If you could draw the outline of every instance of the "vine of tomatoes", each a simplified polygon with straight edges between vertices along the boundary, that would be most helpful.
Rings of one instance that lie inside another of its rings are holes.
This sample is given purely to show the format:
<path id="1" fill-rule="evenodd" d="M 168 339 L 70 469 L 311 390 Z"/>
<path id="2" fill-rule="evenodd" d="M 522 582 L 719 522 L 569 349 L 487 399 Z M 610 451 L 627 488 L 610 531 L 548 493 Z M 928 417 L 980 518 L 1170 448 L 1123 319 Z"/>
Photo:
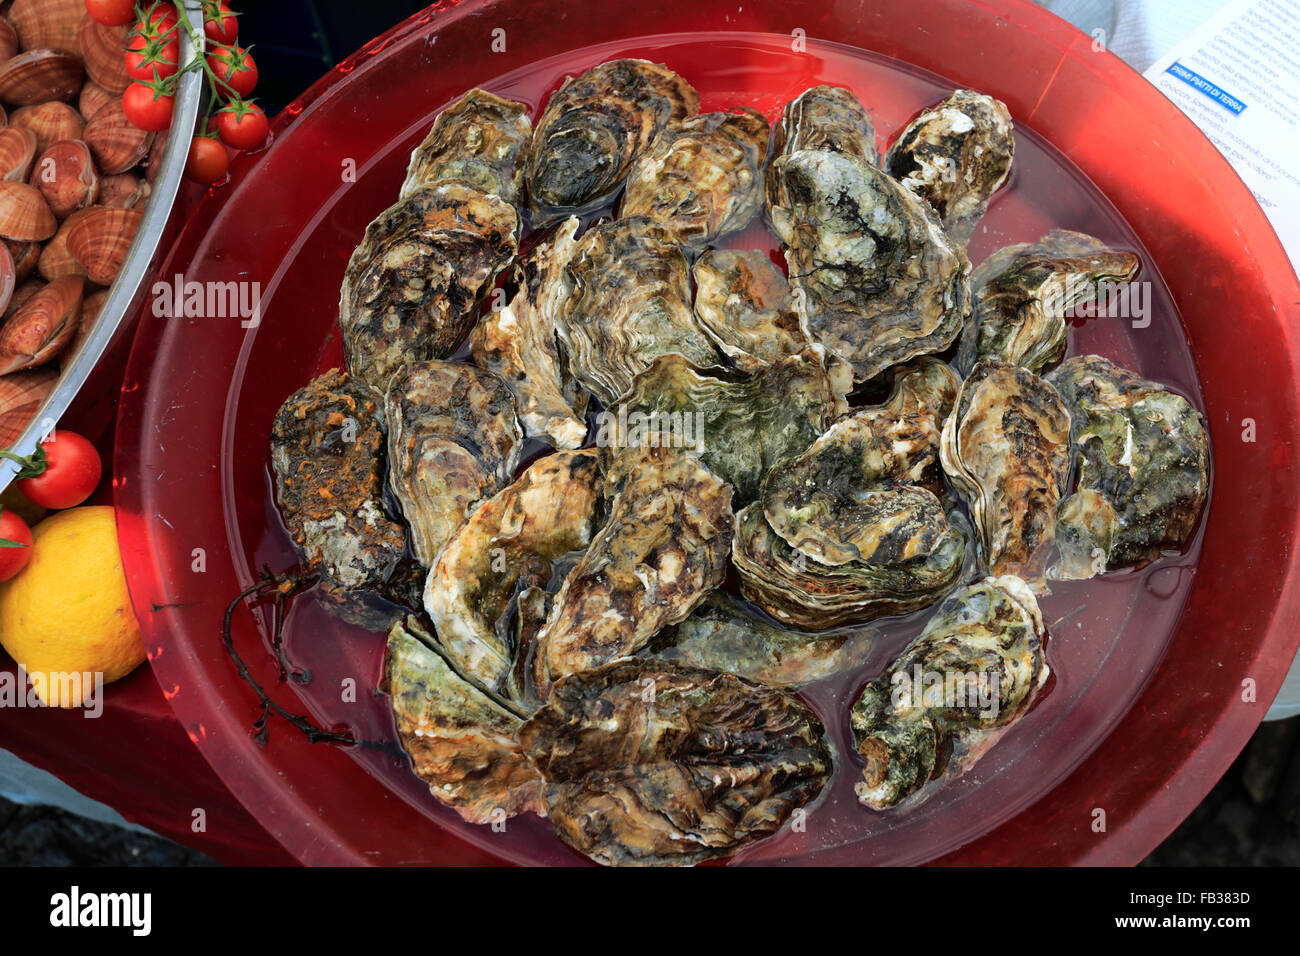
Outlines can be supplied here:
<path id="1" fill-rule="evenodd" d="M 261 107 L 250 97 L 258 82 L 258 71 L 249 46 L 239 45 L 237 13 L 223 0 L 84 0 L 90 17 L 111 27 L 132 24 L 125 53 L 127 70 L 133 80 L 123 95 L 122 105 L 128 119 L 141 130 L 160 131 L 170 129 L 176 92 L 181 76 L 193 71 L 204 72 L 209 90 L 206 113 L 192 140 L 186 168 L 186 177 L 206 185 L 224 178 L 229 168 L 230 150 L 253 150 L 265 143 L 270 125 Z M 180 63 L 180 30 L 185 30 L 198 52 L 205 43 L 183 14 L 186 7 L 201 4 L 207 53 L 196 52 L 188 63 Z"/>

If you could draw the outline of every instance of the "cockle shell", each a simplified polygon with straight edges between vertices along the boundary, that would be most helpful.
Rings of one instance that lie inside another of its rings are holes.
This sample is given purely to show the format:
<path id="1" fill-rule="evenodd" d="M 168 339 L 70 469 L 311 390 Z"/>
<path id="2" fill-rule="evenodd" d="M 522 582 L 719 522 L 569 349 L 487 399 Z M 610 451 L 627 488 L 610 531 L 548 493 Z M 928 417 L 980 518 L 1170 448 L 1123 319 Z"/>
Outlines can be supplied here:
<path id="1" fill-rule="evenodd" d="M 70 228 L 67 235 L 68 252 L 84 266 L 91 281 L 101 285 L 108 285 L 113 282 L 122 266 L 143 216 L 141 210 L 98 207 L 87 211 L 86 215 Z"/>
<path id="2" fill-rule="evenodd" d="M 48 101 L 69 99 L 79 92 L 83 76 L 82 63 L 76 55 L 52 49 L 31 49 L 0 64 L 0 100 L 20 106 L 32 105 Z"/>
<path id="3" fill-rule="evenodd" d="M 0 240 L 4 244 L 11 256 L 17 281 L 21 283 L 36 269 L 41 249 L 40 242 L 11 240 Z"/>
<path id="4" fill-rule="evenodd" d="M 35 416 L 40 407 L 52 391 L 59 377 L 57 372 L 49 368 L 39 368 L 0 376 L 0 447 L 9 447 L 22 433 Z"/>
<path id="5" fill-rule="evenodd" d="M 35 367 L 52 360 L 70 343 L 76 333 L 82 299 L 83 281 L 80 277 L 64 277 L 48 284 L 33 296 L 6 320 L 0 331 L 0 375 Z"/>
<path id="6" fill-rule="evenodd" d="M 74 54 L 79 53 L 78 30 L 83 19 L 88 16 L 84 0 L 15 0 L 6 16 L 14 28 L 23 50 L 44 49 L 59 50 Z"/>
<path id="7" fill-rule="evenodd" d="M 103 107 L 107 105 L 117 97 L 92 81 L 88 81 L 82 87 L 78 100 L 78 109 L 84 120 L 88 121 Z"/>
<path id="8" fill-rule="evenodd" d="M 4 313 L 8 306 L 18 281 L 14 262 L 11 254 L 6 244 L 0 242 L 0 314 Z"/>
<path id="9" fill-rule="evenodd" d="M 17 54 L 20 48 L 20 42 L 13 26 L 8 19 L 0 17 L 0 64 L 8 60 Z"/>
<path id="10" fill-rule="evenodd" d="M 79 112 L 67 103 L 54 101 L 20 108 L 10 118 L 10 125 L 30 130 L 36 137 L 36 153 L 40 154 L 56 141 L 80 139 L 84 133 L 85 121 Z"/>
<path id="11" fill-rule="evenodd" d="M 64 362 L 75 356 L 82 343 L 88 336 L 95 323 L 104 304 L 108 298 L 110 290 L 102 289 L 84 297 L 78 321 L 78 326 L 76 334 L 64 354 Z"/>
<path id="12" fill-rule="evenodd" d="M 12 125 L 0 128 L 0 178 L 13 182 L 25 182 L 37 150 L 37 139 L 29 130 Z"/>
<path id="13" fill-rule="evenodd" d="M 64 140 L 52 144 L 41 154 L 33 181 L 44 197 L 56 218 L 65 219 L 75 212 L 95 203 L 100 190 L 100 181 L 89 147 L 81 140 Z"/>
<path id="14" fill-rule="evenodd" d="M 68 217 L 61 225 L 57 233 L 43 245 L 38 262 L 38 270 L 41 276 L 48 281 L 71 275 L 87 278 L 86 268 L 67 250 L 67 236 L 79 221 L 92 214 L 92 210 L 78 210 Z"/>
<path id="15" fill-rule="evenodd" d="M 120 94 L 125 92 L 132 79 L 126 68 L 125 57 L 128 26 L 109 26 L 99 23 L 86 13 L 79 27 L 79 44 L 87 75 L 96 83 L 112 94 Z"/>
<path id="16" fill-rule="evenodd" d="M 140 162 L 148 153 L 155 134 L 141 130 L 129 122 L 119 99 L 115 98 L 96 112 L 86 125 L 82 137 L 91 150 L 101 175 L 114 175 L 124 172 Z"/>
<path id="17" fill-rule="evenodd" d="M 153 190 L 148 181 L 132 173 L 126 173 L 100 178 L 97 204 L 109 207 L 131 209 L 146 201 Z"/>
<path id="18" fill-rule="evenodd" d="M 18 274 L 18 286 L 15 288 L 2 317 L 7 318 L 16 312 L 31 298 L 38 292 L 42 290 L 47 284 L 44 280 L 36 276 L 24 280 L 22 274 Z M 32 242 L 31 247 L 39 251 L 40 245 Z M 32 265 L 34 269 L 34 260 Z"/>
<path id="19" fill-rule="evenodd" d="M 21 241 L 42 241 L 53 235 L 57 228 L 57 222 L 45 199 L 36 187 L 20 182 L 0 181 L 0 237 Z"/>

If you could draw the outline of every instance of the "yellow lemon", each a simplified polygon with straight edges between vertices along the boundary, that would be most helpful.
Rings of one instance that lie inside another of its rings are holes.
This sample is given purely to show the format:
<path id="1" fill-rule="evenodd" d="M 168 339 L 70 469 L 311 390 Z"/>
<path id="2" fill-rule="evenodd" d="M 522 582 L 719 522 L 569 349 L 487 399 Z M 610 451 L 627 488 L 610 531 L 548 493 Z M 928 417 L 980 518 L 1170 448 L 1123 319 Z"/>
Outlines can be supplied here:
<path id="1" fill-rule="evenodd" d="M 33 528 L 33 550 L 29 564 L 15 577 L 0 587 L 0 644 L 25 669 L 43 703 L 77 707 L 93 690 L 86 681 L 107 683 L 122 678 L 146 659 L 138 625 L 130 604 L 119 550 L 113 507 L 104 506 L 78 507 L 54 514 Z"/>

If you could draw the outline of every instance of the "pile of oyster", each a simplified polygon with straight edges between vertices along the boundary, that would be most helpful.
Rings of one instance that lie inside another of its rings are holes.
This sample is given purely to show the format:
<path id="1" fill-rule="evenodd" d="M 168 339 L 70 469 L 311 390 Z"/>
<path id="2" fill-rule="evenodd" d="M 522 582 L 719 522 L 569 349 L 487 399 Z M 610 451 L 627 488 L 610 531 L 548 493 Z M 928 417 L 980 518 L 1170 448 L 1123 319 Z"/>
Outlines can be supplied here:
<path id="1" fill-rule="evenodd" d="M 839 754 L 865 806 L 882 811 L 923 800 L 975 762 L 1035 701 L 1050 674 L 1038 597 L 1049 583 L 1140 566 L 1187 545 L 1208 494 L 1208 442 L 1202 417 L 1184 398 L 1098 356 L 1066 357 L 1066 315 L 1104 281 L 1131 281 L 1139 260 L 1082 234 L 1059 232 L 999 251 L 972 273 L 965 245 L 1011 168 L 1015 140 L 1004 104 L 964 89 L 914 118 L 882 158 L 870 116 L 850 90 L 821 85 L 788 103 L 774 128 L 752 109 L 700 114 L 698 93 L 664 65 L 619 59 L 567 80 L 532 124 L 526 106 L 474 89 L 443 111 L 413 155 L 398 201 L 370 224 L 345 273 L 339 316 L 348 367 L 329 371 L 288 398 L 273 424 L 272 460 L 283 517 L 305 563 L 341 603 L 372 591 L 408 608 L 390 628 L 384 677 L 401 742 L 434 797 L 476 824 L 529 812 L 549 818 L 564 842 L 601 864 L 689 864 L 730 854 L 807 815 L 838 765 L 823 718 L 848 723 L 857 754 Z M 875 644 L 874 620 L 928 610 L 917 637 L 858 693 L 849 713 L 817 714 L 797 689 L 863 668 Z M 762 215 L 785 247 L 785 271 L 761 252 L 718 245 Z"/>

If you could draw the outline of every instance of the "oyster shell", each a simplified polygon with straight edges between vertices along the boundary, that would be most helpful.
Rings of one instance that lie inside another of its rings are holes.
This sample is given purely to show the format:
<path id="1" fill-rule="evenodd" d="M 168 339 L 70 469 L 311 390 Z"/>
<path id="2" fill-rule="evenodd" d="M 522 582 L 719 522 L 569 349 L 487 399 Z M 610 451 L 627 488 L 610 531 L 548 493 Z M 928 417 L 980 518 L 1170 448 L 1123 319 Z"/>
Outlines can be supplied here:
<path id="1" fill-rule="evenodd" d="M 389 484 L 407 519 L 416 556 L 423 567 L 430 567 L 448 540 L 483 500 L 492 496 L 510 481 L 519 460 L 522 438 L 511 393 L 496 375 L 462 362 L 428 361 L 405 366 L 393 380 L 384 403 L 388 426 Z"/>
<path id="2" fill-rule="evenodd" d="M 738 113 L 709 113 L 689 117 L 665 126 L 632 164 L 619 213 L 624 217 L 645 215 L 665 225 L 678 244 L 699 248 L 747 225 L 762 205 L 762 169 L 766 159 L 770 130 L 766 119 L 758 112 L 748 108 Z"/>
<path id="3" fill-rule="evenodd" d="M 803 149 L 829 150 L 854 156 L 873 166 L 879 165 L 874 125 L 871 118 L 855 94 L 845 88 L 823 85 L 809 89 L 786 105 L 781 120 L 773 129 L 773 161 Z M 774 174 L 774 167 L 769 167 L 766 178 L 768 207 L 783 205 L 780 178 Z"/>
<path id="4" fill-rule="evenodd" d="M 382 690 L 390 694 L 399 742 L 410 757 L 415 773 L 428 784 L 431 794 L 471 823 L 489 823 L 527 811 L 545 816 L 541 777 L 524 755 L 516 738 L 524 715 L 502 698 L 489 694 L 457 672 L 436 639 L 422 630 L 413 618 L 394 624 L 387 639 Z"/>
<path id="5" fill-rule="evenodd" d="M 1087 578 L 1100 571 L 1147 564 L 1165 552 L 1182 549 L 1192 535 L 1208 495 L 1209 442 L 1202 416 L 1182 397 L 1098 355 L 1071 357 L 1046 379 L 1057 388 L 1070 412 L 1072 445 L 1078 464 L 1078 490 L 1062 502 L 1057 512 L 1056 542 L 1062 555 L 1051 576 L 1066 579 Z"/>
<path id="6" fill-rule="evenodd" d="M 571 449 L 581 446 L 588 430 L 585 421 L 586 395 L 577 388 L 561 361 L 556 340 L 557 316 L 569 290 L 563 272 L 577 246 L 574 236 L 580 222 L 572 217 L 516 264 L 515 271 L 519 290 L 506 308 L 488 313 L 473 329 L 470 338 L 474 363 L 501 376 L 515 396 L 527 436 L 548 440 L 558 448 Z"/>
<path id="7" fill-rule="evenodd" d="M 616 485 L 620 475 L 636 468 L 645 451 L 652 446 L 684 447 L 699 456 L 714 474 L 731 485 L 733 504 L 743 505 L 756 498 L 761 480 L 774 464 L 805 449 L 824 431 L 844 397 L 835 393 L 825 367 L 825 353 L 820 347 L 812 346 L 749 373 L 718 368 L 699 372 L 677 353 L 661 355 L 634 379 L 630 390 L 598 419 L 597 443 L 607 461 L 606 470 Z"/>
<path id="8" fill-rule="evenodd" d="M 698 113 L 699 95 L 686 81 L 665 66 L 636 58 L 605 62 L 576 77 L 569 77 L 551 97 L 536 124 L 527 162 L 528 197 L 535 222 L 541 223 L 591 211 L 609 202 L 625 182 L 633 160 L 667 124 Z"/>
<path id="9" fill-rule="evenodd" d="M 448 356 L 473 323 L 478 306 L 517 251 L 520 223 L 513 205 L 461 182 L 445 182 L 414 190 L 372 222 L 350 260 L 341 289 L 339 321 L 350 373 L 382 391 L 404 362 Z"/>
<path id="10" fill-rule="evenodd" d="M 933 780 L 949 781 L 969 769 L 1028 708 L 1050 675 L 1044 648 L 1046 634 L 1035 596 L 1019 577 L 990 577 L 946 597 L 921 633 L 878 678 L 867 685 L 851 709 L 850 722 L 858 752 L 866 761 L 862 780 L 855 788 L 861 803 L 878 810 L 922 801 L 935 791 L 920 792 Z"/>
<path id="11" fill-rule="evenodd" d="M 1096 298 L 1099 283 L 1114 284 L 1130 282 L 1137 274 L 1141 262 L 1133 253 L 1113 252 L 1092 237 L 1058 230 L 1050 233 L 1036 243 L 1015 245 L 997 253 L 972 274 L 972 287 L 976 290 L 973 320 L 964 331 L 959 364 L 968 369 L 981 359 L 996 359 L 1039 372 L 1058 363 L 1066 352 L 1066 316 L 1071 310 Z"/>
<path id="12" fill-rule="evenodd" d="M 645 653 L 658 659 L 678 661 L 687 665 L 724 671 L 749 679 L 782 686 L 798 686 L 822 680 L 864 664 L 880 633 L 871 627 L 858 627 L 819 632 L 800 631 L 772 625 L 722 590 L 709 595 L 683 622 L 665 631 Z"/>
<path id="13" fill-rule="evenodd" d="M 635 653 L 665 626 L 682 621 L 709 592 L 723 581 L 731 538 L 731 489 L 695 458 L 675 449 L 650 448 L 613 498 L 606 523 L 560 588 L 546 623 L 538 636 L 533 677 L 543 700 L 552 682 L 566 675 Z"/>
<path id="14" fill-rule="evenodd" d="M 987 209 L 990 198 L 1007 180 L 1013 162 L 1015 143 L 1011 116 L 1004 103 L 984 94 L 968 90 L 958 90 L 941 103 L 922 112 L 905 127 L 888 151 L 885 166 L 889 173 L 936 209 L 948 234 L 964 247 Z"/>
<path id="15" fill-rule="evenodd" d="M 545 779 L 545 806 L 560 838 L 576 850 L 604 865 L 688 865 L 728 854 L 776 832 L 794 811 L 818 796 L 832 771 L 832 754 L 819 718 L 798 697 L 784 690 L 715 671 L 666 662 L 627 659 L 569 677 L 557 684 L 548 703 L 521 727 L 520 744 Z"/>
<path id="16" fill-rule="evenodd" d="M 926 358 L 895 370 L 893 393 L 883 405 L 861 409 L 835 423 L 803 453 L 779 463 L 769 472 L 763 486 L 763 512 L 771 528 L 792 547 L 824 565 L 838 566 L 854 561 L 887 566 L 929 555 L 950 529 L 941 498 L 944 494 L 938 458 L 942 423 L 953 407 L 959 384 L 955 374 L 938 359 Z"/>
<path id="17" fill-rule="evenodd" d="M 595 451 L 575 451 L 550 455 L 532 464 L 519 479 L 482 504 L 443 548 L 427 578 L 423 602 L 443 647 L 462 672 L 489 689 L 498 690 L 511 671 L 517 650 L 507 626 L 506 615 L 511 599 L 523 589 L 550 581 L 554 563 L 569 552 L 586 549 L 592 538 L 600 495 L 600 476 Z"/>
<path id="18" fill-rule="evenodd" d="M 1016 574 L 1041 589 L 1051 547 L 1057 507 L 1065 490 L 1070 464 L 1070 415 L 1056 388 L 1024 368 L 987 359 L 977 364 L 962 386 L 954 410 L 944 423 L 941 447 L 941 465 L 968 506 L 979 535 L 983 560 L 992 575 Z"/>
<path id="19" fill-rule="evenodd" d="M 958 512 L 949 516 L 949 530 L 927 555 L 892 564 L 874 565 L 855 561 L 834 567 L 823 565 L 795 549 L 774 532 L 764 516 L 761 500 L 736 513 L 732 560 L 740 579 L 742 594 L 784 625 L 820 631 L 848 623 L 863 623 L 885 616 L 903 614 L 926 607 L 958 582 L 965 572 L 969 535 Z"/>
<path id="20" fill-rule="evenodd" d="M 475 87 L 438 114 L 424 141 L 413 151 L 400 195 L 403 199 L 421 187 L 452 180 L 466 183 L 485 193 L 497 195 L 508 203 L 518 205 L 522 196 L 524 154 L 529 144 L 532 132 L 525 104 L 500 97 Z"/>
<path id="21" fill-rule="evenodd" d="M 963 251 L 945 235 L 932 209 L 886 174 L 856 156 L 821 150 L 801 150 L 775 161 L 783 202 L 769 209 L 774 228 L 786 246 L 786 257 L 800 315 L 814 338 L 852 363 L 857 381 L 866 381 L 886 368 L 920 355 L 942 352 L 958 337 L 969 311 L 968 261 Z"/>
<path id="22" fill-rule="evenodd" d="M 294 543 L 309 571 L 321 571 L 328 589 L 345 590 L 375 587 L 388 578 L 405 552 L 405 533 L 401 525 L 388 516 L 383 505 L 384 438 L 374 393 L 336 368 L 318 377 L 289 397 L 277 412 L 271 435 L 271 460 L 276 482 L 277 502 Z"/>
<path id="23" fill-rule="evenodd" d="M 594 226 L 583 235 L 566 271 L 572 290 L 560 311 L 559 336 L 567 352 L 571 375 L 608 407 L 631 387 L 634 376 L 646 368 L 655 357 L 670 352 L 680 353 L 689 363 L 701 368 L 721 363 L 720 356 L 695 319 L 691 307 L 690 282 L 686 258 L 665 227 L 643 216 Z"/>

